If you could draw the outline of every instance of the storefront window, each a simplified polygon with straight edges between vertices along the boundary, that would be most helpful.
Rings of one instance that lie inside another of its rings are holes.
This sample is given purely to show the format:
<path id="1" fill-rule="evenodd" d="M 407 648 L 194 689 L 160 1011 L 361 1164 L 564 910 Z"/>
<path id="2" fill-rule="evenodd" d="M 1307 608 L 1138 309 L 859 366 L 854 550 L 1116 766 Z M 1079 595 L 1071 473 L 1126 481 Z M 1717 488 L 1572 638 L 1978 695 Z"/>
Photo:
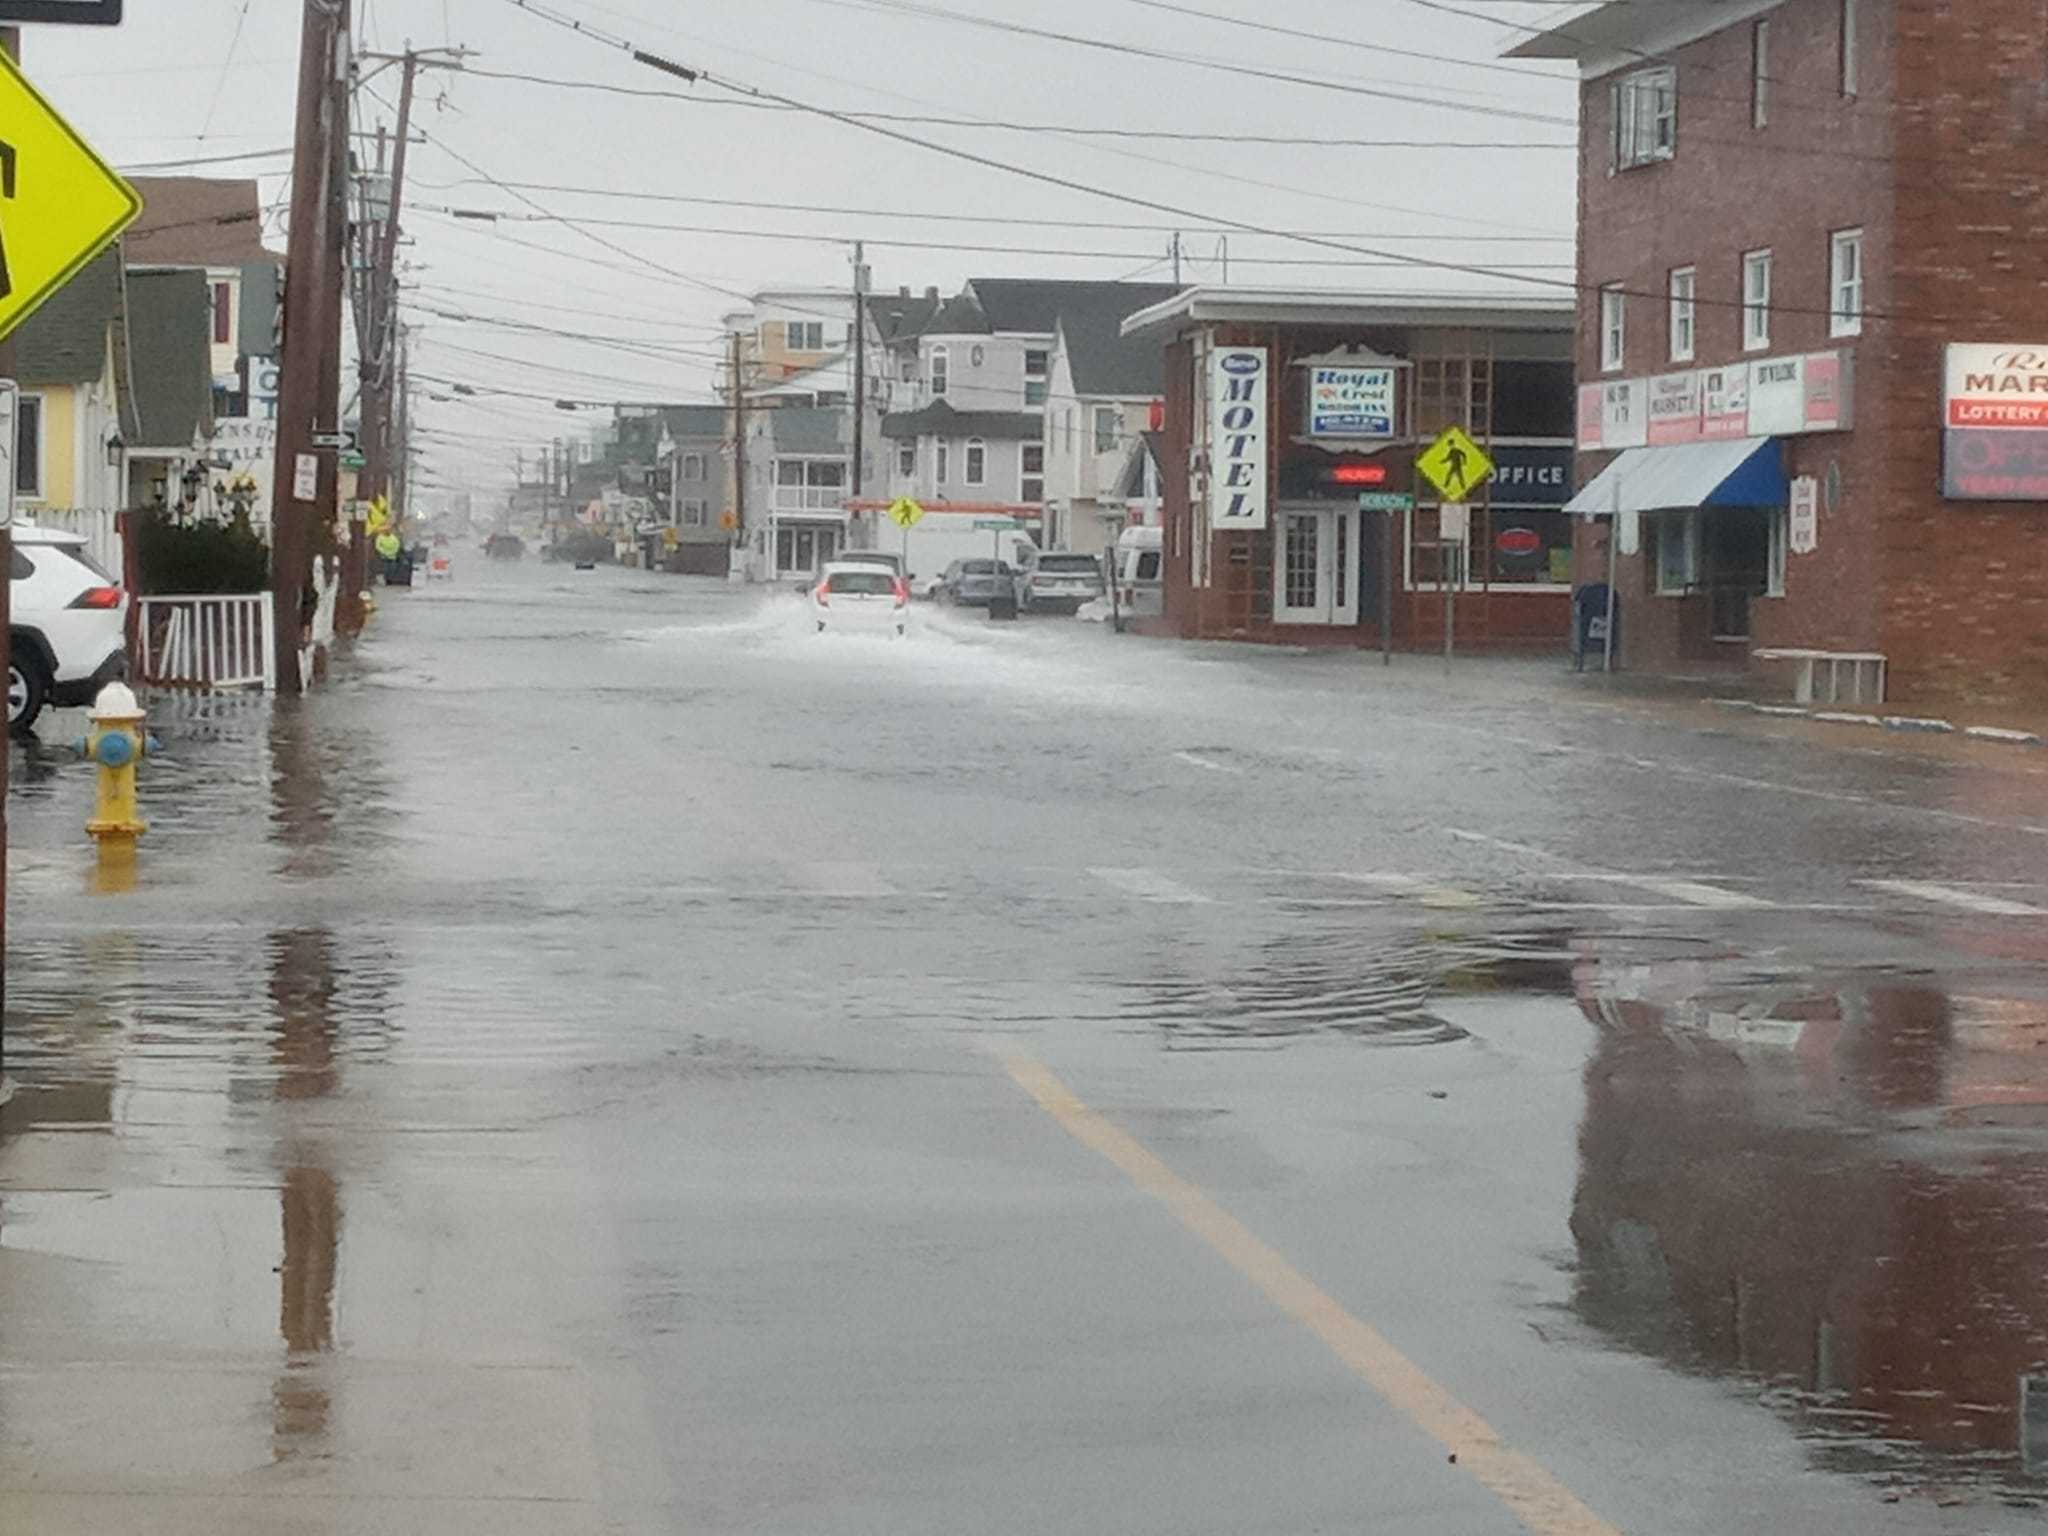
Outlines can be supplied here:
<path id="1" fill-rule="evenodd" d="M 1681 595 L 1697 585 L 1698 540 L 1696 511 L 1662 513 L 1650 519 L 1656 543 L 1657 592 L 1661 595 Z"/>
<path id="2" fill-rule="evenodd" d="M 1518 593 L 1570 588 L 1572 580 L 1573 519 L 1557 508 L 1476 508 L 1472 511 L 1470 548 L 1438 545 L 1439 511 L 1434 504 L 1420 507 L 1410 521 L 1407 579 L 1410 590 L 1434 590 L 1449 571 L 1464 589 L 1490 588 Z"/>

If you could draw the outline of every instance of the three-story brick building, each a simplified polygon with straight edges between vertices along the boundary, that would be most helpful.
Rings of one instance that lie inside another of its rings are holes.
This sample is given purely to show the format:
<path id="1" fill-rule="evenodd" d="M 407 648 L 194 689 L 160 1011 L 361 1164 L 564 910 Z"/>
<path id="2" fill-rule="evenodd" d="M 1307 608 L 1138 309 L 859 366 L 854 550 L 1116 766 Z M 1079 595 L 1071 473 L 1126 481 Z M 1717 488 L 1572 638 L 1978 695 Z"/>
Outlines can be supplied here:
<path id="1" fill-rule="evenodd" d="M 2048 226 L 2048 39 L 2037 0 L 1740 0 L 1649 6 L 1623 1 L 1589 6 L 1511 49 L 1518 57 L 1575 59 L 1581 72 L 1578 511 L 1609 514 L 1618 531 L 1624 662 L 1658 672 L 1769 665 L 1757 652 L 1791 648 L 1886 656 L 1894 692 L 2048 699 L 2048 416 L 1983 407 L 2047 385 L 2048 306 L 2037 243 Z M 1606 578 L 1605 521 L 1580 538 L 1581 581 Z"/>

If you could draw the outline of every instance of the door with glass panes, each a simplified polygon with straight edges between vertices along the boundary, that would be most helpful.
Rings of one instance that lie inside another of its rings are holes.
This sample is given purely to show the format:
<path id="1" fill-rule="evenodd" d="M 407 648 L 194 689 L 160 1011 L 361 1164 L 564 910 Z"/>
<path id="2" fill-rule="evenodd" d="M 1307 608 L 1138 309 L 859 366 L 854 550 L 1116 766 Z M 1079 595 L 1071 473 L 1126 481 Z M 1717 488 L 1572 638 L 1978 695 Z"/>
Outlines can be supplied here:
<path id="1" fill-rule="evenodd" d="M 1355 507 L 1281 507 L 1275 519 L 1274 618 L 1278 624 L 1353 626 L 1359 621 L 1360 514 Z"/>

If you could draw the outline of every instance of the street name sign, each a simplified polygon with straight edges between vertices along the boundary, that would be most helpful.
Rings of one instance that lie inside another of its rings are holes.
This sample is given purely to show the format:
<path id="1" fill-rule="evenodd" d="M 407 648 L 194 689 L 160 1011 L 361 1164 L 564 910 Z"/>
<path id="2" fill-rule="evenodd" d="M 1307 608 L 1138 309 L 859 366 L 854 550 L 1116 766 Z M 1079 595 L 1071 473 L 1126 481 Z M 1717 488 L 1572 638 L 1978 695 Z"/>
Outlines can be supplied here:
<path id="1" fill-rule="evenodd" d="M 32 86 L 11 59 L 0 50 L 0 338 L 10 333 L 118 236 L 139 214 L 142 202 L 134 189 L 111 169 Z"/>
<path id="2" fill-rule="evenodd" d="M 911 497 L 898 497 L 887 510 L 887 514 L 901 529 L 908 530 L 914 527 L 926 515 L 923 506 Z"/>
<path id="3" fill-rule="evenodd" d="M 1417 469 L 1439 492 L 1445 501 L 1464 501 L 1492 475 L 1494 467 L 1492 461 L 1472 438 L 1460 428 L 1453 426 L 1445 429 L 1417 461 Z"/>
<path id="4" fill-rule="evenodd" d="M 1001 532 L 1018 530 L 1024 526 L 1022 522 L 1013 518 L 985 518 L 975 520 L 974 528 L 979 531 Z"/>
<path id="5" fill-rule="evenodd" d="M 1362 512 L 1406 512 L 1413 509 L 1413 494 L 1402 492 L 1367 491 L 1359 494 L 1359 507 Z"/>

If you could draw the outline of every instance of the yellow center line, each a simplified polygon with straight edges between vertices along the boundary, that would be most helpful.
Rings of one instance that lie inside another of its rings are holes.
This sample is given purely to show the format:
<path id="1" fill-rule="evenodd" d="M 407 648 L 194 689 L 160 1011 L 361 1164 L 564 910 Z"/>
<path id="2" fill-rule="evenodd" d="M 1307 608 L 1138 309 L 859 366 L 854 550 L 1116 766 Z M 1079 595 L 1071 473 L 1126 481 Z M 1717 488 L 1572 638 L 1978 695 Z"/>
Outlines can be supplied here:
<path id="1" fill-rule="evenodd" d="M 1001 1058 L 1011 1078 L 1075 1139 L 1103 1156 L 1262 1291 L 1277 1306 L 1320 1338 L 1341 1362 L 1395 1408 L 1454 1455 L 1458 1466 L 1495 1494 L 1527 1529 L 1545 1536 L 1622 1536 L 1619 1529 L 1601 1518 L 1537 1461 L 1507 1445 L 1490 1424 L 1439 1384 L 1372 1327 L 1357 1318 L 1199 1189 L 1081 1100 L 1044 1065 L 1025 1055 L 1006 1053 Z"/>

